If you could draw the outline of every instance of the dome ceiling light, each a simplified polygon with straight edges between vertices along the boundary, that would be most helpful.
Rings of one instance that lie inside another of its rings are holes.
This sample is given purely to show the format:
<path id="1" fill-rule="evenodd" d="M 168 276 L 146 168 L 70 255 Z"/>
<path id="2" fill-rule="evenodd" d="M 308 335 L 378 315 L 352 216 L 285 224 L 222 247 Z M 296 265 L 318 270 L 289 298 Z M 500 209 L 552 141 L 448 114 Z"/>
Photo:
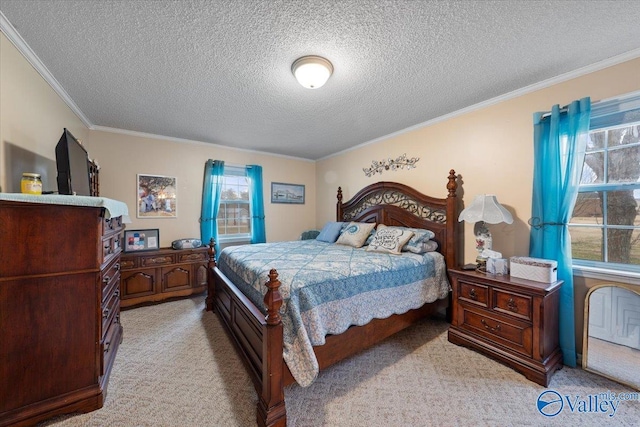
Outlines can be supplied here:
<path id="1" fill-rule="evenodd" d="M 317 56 L 305 56 L 297 59 L 292 65 L 292 72 L 298 81 L 304 88 L 315 89 L 322 87 L 330 77 L 333 71 L 333 67 L 330 61 L 324 58 Z"/>

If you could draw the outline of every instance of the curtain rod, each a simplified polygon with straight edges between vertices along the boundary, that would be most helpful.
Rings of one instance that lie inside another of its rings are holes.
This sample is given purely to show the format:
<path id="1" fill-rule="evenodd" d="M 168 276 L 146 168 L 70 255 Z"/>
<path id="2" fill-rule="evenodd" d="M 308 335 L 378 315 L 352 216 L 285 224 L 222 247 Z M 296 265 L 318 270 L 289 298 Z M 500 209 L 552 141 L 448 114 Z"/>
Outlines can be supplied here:
<path id="1" fill-rule="evenodd" d="M 566 113 L 570 104 L 567 104 L 567 105 L 560 107 L 559 112 L 562 113 Z M 551 116 L 551 112 L 547 112 L 542 115 L 541 119 L 544 119 Z M 596 101 L 592 101 L 591 105 L 593 106 L 593 105 L 598 103 L 602 101 L 598 100 Z"/>

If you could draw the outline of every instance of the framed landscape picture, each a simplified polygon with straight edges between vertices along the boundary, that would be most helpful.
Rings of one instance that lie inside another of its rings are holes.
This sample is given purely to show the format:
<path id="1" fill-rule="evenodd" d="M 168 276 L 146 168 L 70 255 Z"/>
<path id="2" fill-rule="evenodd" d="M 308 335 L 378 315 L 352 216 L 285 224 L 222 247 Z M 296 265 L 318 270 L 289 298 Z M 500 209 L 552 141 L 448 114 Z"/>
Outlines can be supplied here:
<path id="1" fill-rule="evenodd" d="M 305 204 L 305 186 L 302 185 L 272 182 L 271 187 L 271 203 L 298 204 Z"/>
<path id="2" fill-rule="evenodd" d="M 137 192 L 138 196 L 137 203 L 137 218 L 177 218 L 177 198 L 176 194 L 177 184 L 177 179 L 174 177 L 155 175 L 137 174 Z"/>

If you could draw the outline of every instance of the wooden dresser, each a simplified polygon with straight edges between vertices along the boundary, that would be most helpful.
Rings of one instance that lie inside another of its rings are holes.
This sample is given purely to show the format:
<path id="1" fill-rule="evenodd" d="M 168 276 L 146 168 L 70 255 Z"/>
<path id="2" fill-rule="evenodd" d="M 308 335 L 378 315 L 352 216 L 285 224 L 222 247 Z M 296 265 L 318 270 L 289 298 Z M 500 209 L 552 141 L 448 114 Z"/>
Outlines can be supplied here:
<path id="1" fill-rule="evenodd" d="M 492 357 L 519 371 L 532 381 L 547 387 L 553 373 L 562 367 L 562 355 L 559 347 L 558 328 L 559 290 L 563 282 L 545 283 L 504 276 L 480 273 L 473 271 L 450 270 L 453 290 L 453 310 L 452 323 L 448 332 L 448 338 L 450 342 L 472 348 Z"/>
<path id="2" fill-rule="evenodd" d="M 103 407 L 109 377 L 123 332 L 119 319 L 120 244 L 123 231 L 122 216 L 106 220 L 109 212 L 103 207 L 69 206 L 41 203 L 30 203 L 0 200 L 0 425 L 30 425 L 55 415 L 71 412 L 87 412 Z M 75 196 L 55 196 L 63 199 Z"/>
<path id="3" fill-rule="evenodd" d="M 148 303 L 159 302 L 170 298 L 186 296 L 206 291 L 208 278 L 207 267 L 210 260 L 209 247 L 206 246 L 194 249 L 179 249 L 165 248 L 154 251 L 149 251 L 125 253 L 122 257 L 121 304 L 122 308 Z"/>

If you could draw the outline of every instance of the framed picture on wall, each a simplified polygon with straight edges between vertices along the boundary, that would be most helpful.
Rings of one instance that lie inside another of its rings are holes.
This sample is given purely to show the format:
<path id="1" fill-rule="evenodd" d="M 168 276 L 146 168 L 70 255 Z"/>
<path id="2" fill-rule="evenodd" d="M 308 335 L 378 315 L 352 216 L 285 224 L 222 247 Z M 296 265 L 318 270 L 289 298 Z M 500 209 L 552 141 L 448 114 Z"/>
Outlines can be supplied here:
<path id="1" fill-rule="evenodd" d="M 125 230 L 124 239 L 124 244 L 123 246 L 124 252 L 133 252 L 142 251 L 159 250 L 159 229 L 144 229 L 142 230 Z"/>
<path id="2" fill-rule="evenodd" d="M 137 174 L 137 218 L 177 218 L 177 197 L 176 193 L 177 185 L 177 179 L 174 177 L 155 175 Z"/>
<path id="3" fill-rule="evenodd" d="M 271 185 L 271 203 L 298 204 L 305 204 L 305 186 L 303 185 L 272 182 Z"/>

